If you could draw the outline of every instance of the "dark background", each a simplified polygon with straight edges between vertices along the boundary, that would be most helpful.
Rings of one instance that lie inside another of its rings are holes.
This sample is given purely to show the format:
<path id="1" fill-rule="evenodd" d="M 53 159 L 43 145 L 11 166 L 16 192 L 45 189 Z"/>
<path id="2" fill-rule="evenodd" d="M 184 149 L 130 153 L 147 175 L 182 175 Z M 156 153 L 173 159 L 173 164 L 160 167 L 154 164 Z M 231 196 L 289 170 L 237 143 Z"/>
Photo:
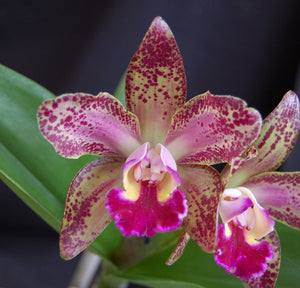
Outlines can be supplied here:
<path id="1" fill-rule="evenodd" d="M 173 31 L 182 54 L 186 70 L 189 98 L 209 90 L 215 94 L 231 94 L 245 99 L 249 105 L 258 108 L 264 117 L 271 112 L 286 92 L 291 89 L 300 94 L 299 58 L 300 22 L 299 11 L 299 1 L 212 1 L 207 0 L 189 1 L 98 1 L 92 0 L 74 1 L 0 0 L 0 63 L 5 65 L 23 74 L 44 86 L 57 95 L 67 92 L 86 92 L 95 94 L 101 91 L 113 92 L 118 82 L 154 17 L 160 15 L 165 19 Z M 53 231 L 5 186 L 1 184 L 0 191 L 0 285 L 11 288 L 26 287 L 60 288 L 67 286 L 79 257 L 67 262 L 59 258 L 57 233 Z M 298 144 L 283 168 L 288 171 L 299 170 L 300 148 Z"/>

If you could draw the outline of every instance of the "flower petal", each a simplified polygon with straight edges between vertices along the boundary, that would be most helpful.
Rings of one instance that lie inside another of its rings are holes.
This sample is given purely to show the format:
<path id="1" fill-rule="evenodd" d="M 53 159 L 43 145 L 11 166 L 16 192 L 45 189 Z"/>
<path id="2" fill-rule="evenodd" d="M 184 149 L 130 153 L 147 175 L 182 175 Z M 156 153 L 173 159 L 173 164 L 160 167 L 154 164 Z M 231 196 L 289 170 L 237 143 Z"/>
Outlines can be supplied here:
<path id="1" fill-rule="evenodd" d="M 122 187 L 122 166 L 124 159 L 113 157 L 115 158 L 103 158 L 94 160 L 81 169 L 72 182 L 70 186 L 66 201 L 60 236 L 60 246 L 61 258 L 70 259 L 74 257 L 86 248 L 104 229 L 110 223 L 111 218 L 105 206 L 106 197 L 110 190 L 115 187 Z"/>
<path id="2" fill-rule="evenodd" d="M 267 172 L 258 175 L 251 178 L 245 183 L 243 185 L 252 191 L 259 203 L 270 212 L 271 215 L 278 220 L 287 224 L 295 228 L 300 229 L 300 172 Z"/>
<path id="3" fill-rule="evenodd" d="M 128 110 L 132 112 L 138 116 L 140 122 L 143 142 L 150 141 L 151 144 L 164 142 L 171 120 L 172 116 L 179 107 L 183 106 L 186 98 L 186 81 L 184 67 L 180 53 L 174 37 L 170 29 L 166 23 L 161 17 L 155 18 L 145 36 L 129 65 L 126 77 L 126 84 L 125 88 L 126 94 L 126 103 Z"/>
<path id="4" fill-rule="evenodd" d="M 271 288 L 275 287 L 279 271 L 281 252 L 280 246 L 280 242 L 277 234 L 275 230 L 273 232 L 269 234 L 261 240 L 264 241 L 268 241 L 272 247 L 274 256 L 272 260 L 267 263 L 268 266 L 266 271 L 262 276 L 258 277 L 254 277 L 243 281 L 244 285 L 245 288 Z"/>
<path id="5" fill-rule="evenodd" d="M 250 146 L 241 156 L 235 157 L 231 160 L 231 162 L 224 167 L 221 172 L 221 177 L 225 186 L 229 188 L 232 187 L 236 187 L 240 186 L 243 181 L 240 180 L 243 179 L 241 180 L 245 179 L 242 177 L 247 177 L 247 173 L 245 170 L 243 174 L 240 174 L 241 178 L 235 178 L 235 181 L 230 181 L 232 176 L 244 163 L 250 160 L 255 157 L 257 157 L 258 153 L 257 149 L 253 146 Z"/>
<path id="6" fill-rule="evenodd" d="M 177 171 L 177 166 L 175 161 L 172 155 L 162 144 L 161 144 L 156 145 L 160 148 L 160 153 L 161 159 L 164 165 L 169 168 L 173 170 L 173 171 Z M 180 184 L 181 183 L 177 184 L 180 185 Z"/>
<path id="7" fill-rule="evenodd" d="M 182 179 L 181 189 L 185 193 L 188 203 L 188 215 L 184 223 L 184 229 L 197 244 L 206 252 L 213 252 L 216 245 L 216 226 L 218 211 L 219 199 L 222 192 L 222 186 L 219 174 L 216 170 L 209 166 L 193 165 L 178 165 L 178 171 Z"/>
<path id="8" fill-rule="evenodd" d="M 244 234 L 244 230 L 238 226 L 234 225 L 233 221 L 226 223 L 222 223 L 218 229 L 218 246 L 215 255 L 215 260 L 217 264 L 225 268 L 227 273 L 232 273 L 239 278 L 247 280 L 253 277 L 259 277 L 264 274 L 268 266 L 267 262 L 273 259 L 273 251 L 271 245 L 266 241 L 256 241 L 256 243 L 250 244 L 246 241 Z"/>
<path id="9" fill-rule="evenodd" d="M 242 164 L 240 168 L 236 170 L 231 178 L 229 186 L 232 187 L 240 186 L 245 180 L 254 175 L 264 172 L 276 170 L 286 159 L 292 150 L 298 137 L 300 128 L 300 106 L 298 97 L 294 92 L 290 91 L 285 94 L 285 95 L 279 104 L 264 120 L 260 136 L 253 144 L 258 151 L 258 156 Z"/>
<path id="10" fill-rule="evenodd" d="M 213 164 L 224 162 L 229 162 L 232 158 L 240 155 L 259 135 L 261 124 L 261 117 L 258 111 L 247 107 L 245 102 L 238 98 L 230 96 L 221 96 L 213 95 L 207 92 L 198 96 L 187 102 L 183 108 L 178 110 L 174 116 L 170 130 L 166 140 L 166 147 L 171 153 L 175 159 L 181 163 L 190 163 Z"/>
<path id="11" fill-rule="evenodd" d="M 274 230 L 275 221 L 269 216 L 269 212 L 268 210 L 263 208 L 257 200 L 253 194 L 251 190 L 245 187 L 239 187 L 239 191 L 240 190 L 246 195 L 250 198 L 253 204 L 253 209 L 252 214 L 250 211 L 250 213 L 248 221 L 253 222 L 250 220 L 255 220 L 255 226 L 250 230 L 245 232 L 246 240 L 249 241 L 253 241 L 258 240 L 265 236 Z"/>
<path id="12" fill-rule="evenodd" d="M 134 176 L 138 177 L 136 176 L 138 175 L 130 175 L 130 170 L 146 156 L 147 152 L 150 147 L 149 143 L 146 142 L 140 146 L 131 154 L 129 156 L 126 160 L 126 161 L 123 167 L 123 185 L 127 192 L 127 198 L 129 198 L 132 200 L 137 200 L 139 196 L 138 191 L 138 189 L 139 185 L 137 181 L 135 181 Z M 141 178 L 142 172 L 142 168 L 140 167 L 139 175 L 140 177 L 138 178 Z"/>
<path id="13" fill-rule="evenodd" d="M 173 251 L 169 258 L 167 259 L 166 264 L 167 265 L 169 266 L 175 263 L 182 255 L 186 246 L 188 243 L 190 239 L 190 236 L 183 230 Z"/>
<path id="14" fill-rule="evenodd" d="M 112 96 L 107 93 L 100 93 L 96 96 L 86 94 L 78 93 L 76 94 L 65 94 L 55 99 L 47 100 L 40 106 L 38 113 L 38 118 L 41 131 L 44 136 L 55 148 L 60 155 L 70 158 L 77 158 L 82 155 L 86 154 L 127 156 L 139 146 L 139 125 L 137 117 L 131 113 L 126 111 L 120 102 Z"/>
<path id="15" fill-rule="evenodd" d="M 223 193 L 221 199 L 219 212 L 223 222 L 229 222 L 230 220 L 246 211 L 247 209 L 253 205 L 253 204 L 250 198 L 246 196 L 241 195 L 241 192 L 237 189 L 226 189 Z M 233 195 L 232 191 L 233 192 L 239 192 L 239 195 Z M 229 202 L 225 199 L 230 198 Z"/>
<path id="16" fill-rule="evenodd" d="M 142 181 L 141 185 L 139 198 L 134 202 L 126 197 L 126 192 L 119 189 L 114 189 L 108 194 L 106 206 L 115 222 L 116 227 L 121 230 L 122 234 L 125 236 L 131 236 L 134 234 L 138 236 L 145 236 L 149 237 L 153 236 L 158 232 L 165 232 L 178 229 L 187 213 L 187 208 L 184 194 L 179 190 L 174 190 L 166 202 L 160 202 L 158 199 L 158 190 L 156 185 L 148 185 Z"/>

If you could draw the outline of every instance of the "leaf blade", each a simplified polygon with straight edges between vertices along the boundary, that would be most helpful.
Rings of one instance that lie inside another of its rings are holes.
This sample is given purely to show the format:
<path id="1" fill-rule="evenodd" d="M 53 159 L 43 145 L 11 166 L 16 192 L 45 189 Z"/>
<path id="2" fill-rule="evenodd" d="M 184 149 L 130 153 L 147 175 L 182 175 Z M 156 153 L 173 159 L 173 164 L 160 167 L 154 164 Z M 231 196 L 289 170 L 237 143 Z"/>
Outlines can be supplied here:
<path id="1" fill-rule="evenodd" d="M 65 159 L 56 154 L 53 147 L 43 138 L 38 128 L 36 117 L 36 113 L 39 106 L 45 99 L 50 99 L 56 97 L 52 93 L 26 77 L 0 64 L 0 177 L 11 189 L 52 227 L 59 232 L 61 220 L 63 215 L 64 205 L 69 185 L 76 174 L 85 164 L 93 160 L 98 157 L 92 156 L 85 156 L 75 160 Z M 110 254 L 116 244 L 106 240 L 107 238 L 114 237 L 117 243 L 121 237 L 116 229 L 110 228 L 92 244 L 91 250 L 108 260 Z"/>

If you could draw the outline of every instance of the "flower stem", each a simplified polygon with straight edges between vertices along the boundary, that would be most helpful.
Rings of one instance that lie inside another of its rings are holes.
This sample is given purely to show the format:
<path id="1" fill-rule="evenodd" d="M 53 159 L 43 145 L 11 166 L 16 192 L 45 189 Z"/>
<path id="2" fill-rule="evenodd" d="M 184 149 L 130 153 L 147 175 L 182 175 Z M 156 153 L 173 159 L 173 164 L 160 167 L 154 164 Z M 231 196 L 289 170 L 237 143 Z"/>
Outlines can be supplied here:
<path id="1" fill-rule="evenodd" d="M 101 262 L 101 258 L 98 255 L 85 251 L 82 255 L 77 266 L 70 283 L 68 287 L 69 288 L 87 288 L 91 287 L 95 278 L 96 274 L 100 267 Z"/>

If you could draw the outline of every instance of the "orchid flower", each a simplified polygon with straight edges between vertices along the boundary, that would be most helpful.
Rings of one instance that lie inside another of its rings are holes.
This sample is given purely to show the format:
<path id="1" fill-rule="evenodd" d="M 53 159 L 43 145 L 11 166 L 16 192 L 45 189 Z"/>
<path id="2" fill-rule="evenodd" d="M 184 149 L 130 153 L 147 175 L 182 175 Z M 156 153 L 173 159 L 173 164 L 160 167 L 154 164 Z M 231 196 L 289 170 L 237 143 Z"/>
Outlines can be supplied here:
<path id="1" fill-rule="evenodd" d="M 280 261 L 280 243 L 274 228 L 275 223 L 274 218 L 294 228 L 300 229 L 300 172 L 279 172 L 275 171 L 285 160 L 293 148 L 299 133 L 300 125 L 300 114 L 298 97 L 294 92 L 288 91 L 280 103 L 264 121 L 260 135 L 251 147 L 240 157 L 235 157 L 232 161 L 221 173 L 226 188 L 221 197 L 219 212 L 223 223 L 218 227 L 218 240 L 215 258 L 217 264 L 225 267 L 227 272 L 241 278 L 244 283 L 245 287 L 274 287 L 277 279 Z"/>
<path id="2" fill-rule="evenodd" d="M 87 247 L 104 229 L 113 220 L 124 236 L 153 236 L 159 232 L 165 232 L 179 228 L 184 218 L 190 232 L 205 249 L 211 251 L 216 245 L 215 235 L 218 203 L 222 188 L 219 172 L 207 165 L 230 161 L 231 157 L 240 155 L 253 141 L 259 134 L 261 126 L 261 116 L 255 109 L 247 108 L 245 102 L 238 98 L 225 96 L 217 96 L 207 93 L 197 96 L 186 103 L 186 79 L 182 59 L 174 37 L 168 26 L 161 18 L 155 18 L 130 63 L 126 75 L 125 94 L 127 111 L 117 99 L 107 93 L 100 93 L 96 96 L 84 93 L 66 94 L 52 100 L 46 100 L 39 108 L 38 119 L 41 132 L 61 156 L 74 159 L 86 154 L 102 156 L 81 169 L 71 183 L 66 201 L 60 236 L 60 246 L 61 256 L 66 259 L 71 259 Z"/>

